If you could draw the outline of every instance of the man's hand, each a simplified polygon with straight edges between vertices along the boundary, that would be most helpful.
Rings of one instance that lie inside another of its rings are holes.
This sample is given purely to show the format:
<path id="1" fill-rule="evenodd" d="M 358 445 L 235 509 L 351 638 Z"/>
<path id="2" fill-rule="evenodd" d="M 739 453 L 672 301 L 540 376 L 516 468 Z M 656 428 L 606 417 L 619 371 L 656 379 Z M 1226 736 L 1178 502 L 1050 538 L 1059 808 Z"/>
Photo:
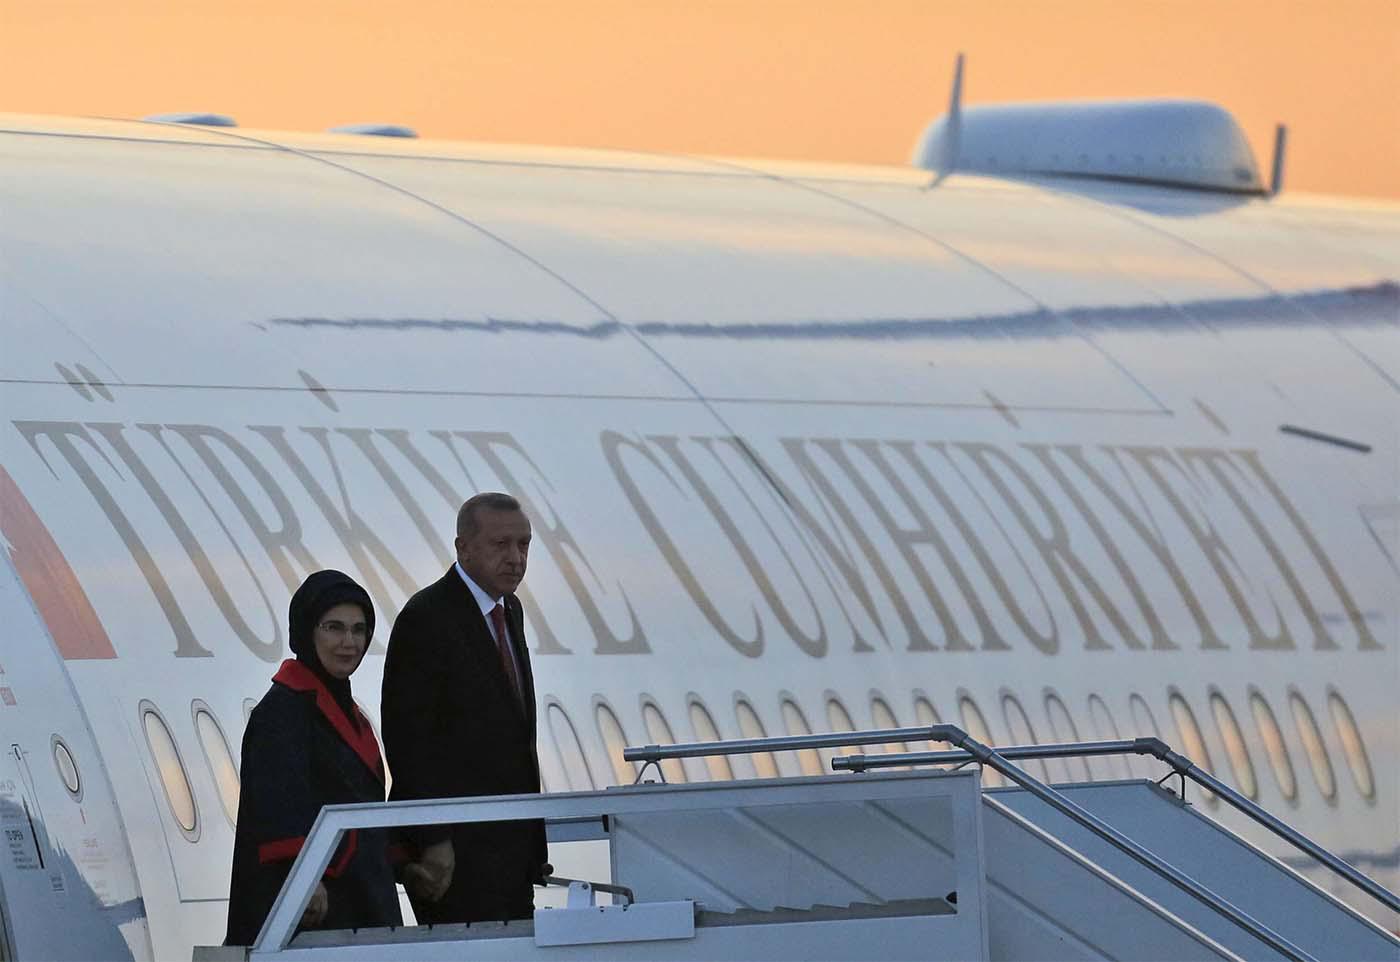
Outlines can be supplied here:
<path id="1" fill-rule="evenodd" d="M 403 880 L 406 889 L 415 897 L 431 902 L 438 902 L 450 886 L 455 868 L 455 853 L 451 838 L 424 848 L 419 860 L 404 867 Z"/>
<path id="2" fill-rule="evenodd" d="M 303 914 L 300 925 L 304 927 L 313 927 L 320 924 L 328 914 L 328 893 L 323 883 L 318 882 L 314 891 Z"/>

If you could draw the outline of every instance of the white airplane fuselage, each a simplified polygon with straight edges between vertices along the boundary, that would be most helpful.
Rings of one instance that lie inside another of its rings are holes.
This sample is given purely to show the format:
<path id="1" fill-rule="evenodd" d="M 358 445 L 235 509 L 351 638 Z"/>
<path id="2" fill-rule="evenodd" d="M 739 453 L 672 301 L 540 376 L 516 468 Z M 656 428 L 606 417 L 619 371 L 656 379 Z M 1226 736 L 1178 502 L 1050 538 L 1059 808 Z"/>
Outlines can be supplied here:
<path id="1" fill-rule="evenodd" d="M 0 956 L 180 958 L 223 937 L 242 725 L 286 651 L 286 600 L 310 570 L 339 567 L 371 590 L 380 628 L 352 687 L 377 724 L 383 645 L 397 608 L 450 565 L 454 510 L 472 492 L 504 489 L 523 499 L 536 532 L 525 590 L 547 790 L 598 788 L 632 774 L 605 740 L 635 744 L 796 732 L 949 721 L 1002 745 L 1155 734 L 1392 889 L 1400 878 L 1400 658 L 1400 207 L 1313 198 L 1265 198 L 1075 181 L 1015 182 L 887 168 L 820 167 L 318 135 L 269 135 L 155 124 L 3 116 L 0 125 L 0 636 Z M 1099 760 L 1028 767 L 1052 780 L 1162 775 L 1140 761 Z M 1235 813 L 1193 792 L 1192 802 L 1280 858 L 1295 853 Z M 724 773 L 690 761 L 667 774 L 697 780 Z M 732 760 L 735 778 L 759 774 L 765 761 Z M 1341 885 L 1300 861 L 1299 870 L 1348 899 Z M 779 772 L 800 774 L 804 760 L 780 755 Z"/>

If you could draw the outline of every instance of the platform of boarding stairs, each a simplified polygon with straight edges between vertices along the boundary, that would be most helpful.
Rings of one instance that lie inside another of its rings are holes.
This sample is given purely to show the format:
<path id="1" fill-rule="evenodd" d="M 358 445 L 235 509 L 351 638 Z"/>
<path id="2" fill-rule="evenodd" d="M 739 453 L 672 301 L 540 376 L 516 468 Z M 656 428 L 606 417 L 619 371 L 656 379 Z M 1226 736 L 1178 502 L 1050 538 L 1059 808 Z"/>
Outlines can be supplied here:
<path id="1" fill-rule="evenodd" d="M 261 962 L 265 960 L 718 960 L 765 959 L 1009 960 L 1188 959 L 1400 960 L 1400 939 L 1204 815 L 1160 784 L 1140 779 L 1047 786 L 1016 764 L 1025 759 L 1134 753 L 1157 757 L 1170 775 L 1197 782 L 1373 898 L 1394 919 L 1400 899 L 1154 739 L 992 749 L 951 724 L 928 727 L 628 748 L 624 756 L 649 768 L 675 758 L 931 741 L 952 745 L 949 751 L 835 757 L 832 775 L 675 785 L 652 781 L 595 792 L 488 797 L 328 807 L 322 811 L 253 947 L 196 947 L 193 962 Z M 565 905 L 536 909 L 532 920 L 298 933 L 296 924 L 344 831 L 543 818 L 553 851 L 574 842 L 606 842 L 610 879 L 550 879 L 568 890 Z M 983 767 L 999 771 L 1012 786 L 984 791 L 979 777 Z"/>

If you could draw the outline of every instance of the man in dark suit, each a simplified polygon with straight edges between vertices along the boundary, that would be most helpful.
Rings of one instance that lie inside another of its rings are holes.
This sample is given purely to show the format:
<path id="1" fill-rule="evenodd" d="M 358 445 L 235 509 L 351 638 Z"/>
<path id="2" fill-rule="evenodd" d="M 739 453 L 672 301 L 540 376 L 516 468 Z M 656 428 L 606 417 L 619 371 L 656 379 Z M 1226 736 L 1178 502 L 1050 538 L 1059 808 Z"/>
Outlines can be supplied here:
<path id="1" fill-rule="evenodd" d="M 532 527 L 515 497 L 489 492 L 471 497 L 458 512 L 455 545 L 458 560 L 441 579 L 416 593 L 399 613 L 391 633 L 383 675 L 382 712 L 384 746 L 392 779 L 391 800 L 525 793 L 540 791 L 533 682 L 520 603 L 513 593 L 525 574 Z M 539 821 L 422 827 L 404 832 L 410 862 L 402 875 L 419 924 L 531 917 L 534 885 L 546 860 L 545 830 Z"/>

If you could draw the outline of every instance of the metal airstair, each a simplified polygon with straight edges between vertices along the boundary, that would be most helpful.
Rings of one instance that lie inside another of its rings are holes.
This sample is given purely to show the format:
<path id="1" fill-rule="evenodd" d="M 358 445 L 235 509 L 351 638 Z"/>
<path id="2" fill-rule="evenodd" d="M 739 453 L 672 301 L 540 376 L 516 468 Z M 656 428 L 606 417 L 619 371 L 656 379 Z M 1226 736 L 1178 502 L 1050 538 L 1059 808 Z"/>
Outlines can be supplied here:
<path id="1" fill-rule="evenodd" d="M 992 749 L 952 725 L 926 727 L 626 749 L 625 758 L 650 764 L 683 757 L 929 741 L 950 743 L 956 750 L 834 758 L 835 775 L 676 785 L 646 783 L 594 792 L 340 806 L 323 809 L 254 946 L 195 948 L 194 962 L 283 960 L 906 959 L 1191 959 L 1400 960 L 1400 939 L 1150 781 L 1089 782 L 1051 788 L 1014 764 L 1020 759 L 1133 753 L 1152 755 L 1256 820 L 1373 897 L 1390 913 L 1400 913 L 1400 899 L 1154 739 Z M 553 880 L 569 887 L 567 905 L 537 909 L 530 921 L 296 933 L 296 924 L 342 833 L 349 829 L 543 818 L 553 847 L 578 840 L 607 843 L 611 882 Z M 985 790 L 971 762 L 999 772 L 1015 787 Z M 611 893 L 614 904 L 598 904 L 597 892 Z"/>

